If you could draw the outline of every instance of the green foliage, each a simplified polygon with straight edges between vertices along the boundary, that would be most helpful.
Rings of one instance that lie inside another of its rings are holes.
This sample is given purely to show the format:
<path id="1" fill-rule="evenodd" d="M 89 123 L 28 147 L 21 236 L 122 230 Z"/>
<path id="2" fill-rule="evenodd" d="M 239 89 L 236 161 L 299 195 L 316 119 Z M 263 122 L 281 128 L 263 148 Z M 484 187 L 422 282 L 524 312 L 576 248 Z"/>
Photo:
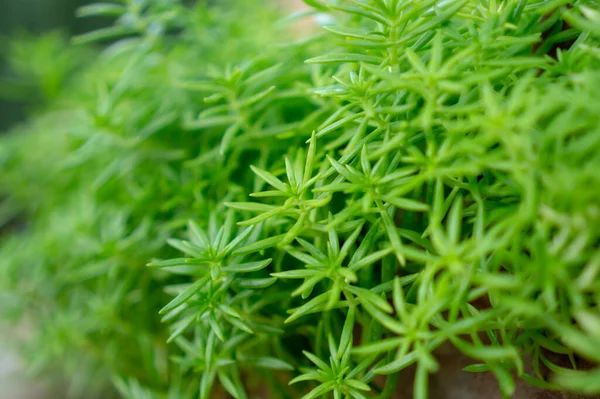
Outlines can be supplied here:
<path id="1" fill-rule="evenodd" d="M 474 361 L 465 371 L 494 373 L 505 398 L 514 393 L 516 377 L 545 388 L 600 394 L 600 171 L 600 6 L 596 1 L 394 0 L 305 1 L 317 11 L 329 13 L 334 23 L 298 41 L 275 10 L 260 2 L 238 0 L 212 6 L 169 0 L 120 1 L 84 7 L 79 14 L 116 16 L 115 26 L 82 35 L 69 45 L 56 36 L 13 42 L 12 80 L 2 81 L 2 93 L 15 93 L 14 80 L 38 85 L 46 103 L 29 121 L 0 139 L 0 222 L 4 227 L 0 249 L 0 288 L 4 320 L 25 325 L 33 335 L 22 344 L 33 371 L 56 372 L 70 382 L 70 395 L 139 398 L 210 398 L 225 392 L 238 399 L 261 396 L 278 397 L 389 398 L 397 387 L 398 373 L 415 364 L 414 397 L 427 398 L 429 375 L 439 370 L 435 349 L 448 342 Z M 556 353 L 570 358 L 572 367 L 552 363 Z M 81 44 L 99 41 L 107 45 L 101 50 Z M 581 358 L 593 365 L 582 371 Z"/>

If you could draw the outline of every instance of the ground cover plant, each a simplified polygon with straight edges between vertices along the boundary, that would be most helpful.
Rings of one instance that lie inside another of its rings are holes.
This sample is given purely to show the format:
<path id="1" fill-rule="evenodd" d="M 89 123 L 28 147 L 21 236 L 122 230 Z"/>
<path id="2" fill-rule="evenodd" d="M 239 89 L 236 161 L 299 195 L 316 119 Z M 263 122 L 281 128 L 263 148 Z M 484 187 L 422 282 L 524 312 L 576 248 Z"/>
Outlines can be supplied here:
<path id="1" fill-rule="evenodd" d="M 32 118 L 0 139 L 0 179 L 1 205 L 0 284 L 3 324 L 25 326 L 29 334 L 20 344 L 32 371 L 65 379 L 73 397 L 175 398 L 248 397 L 383 399 L 409 389 L 416 398 L 428 398 L 428 378 L 440 369 L 435 350 L 449 344 L 473 360 L 464 372 L 494 374 L 503 397 L 511 397 L 517 380 L 545 389 L 600 395 L 600 7 L 597 1 L 502 0 L 305 0 L 312 9 L 284 17 L 276 6 L 254 1 L 188 2 L 172 0 L 121 1 L 84 6 L 80 16 L 113 16 L 115 25 L 66 41 L 58 35 L 10 41 L 11 67 L 1 85 L 3 95 L 26 92 L 32 101 Z M 293 36 L 293 22 L 316 15 L 323 24 L 308 35 Z M 397 384 L 409 366 L 415 370 L 413 388 Z"/>

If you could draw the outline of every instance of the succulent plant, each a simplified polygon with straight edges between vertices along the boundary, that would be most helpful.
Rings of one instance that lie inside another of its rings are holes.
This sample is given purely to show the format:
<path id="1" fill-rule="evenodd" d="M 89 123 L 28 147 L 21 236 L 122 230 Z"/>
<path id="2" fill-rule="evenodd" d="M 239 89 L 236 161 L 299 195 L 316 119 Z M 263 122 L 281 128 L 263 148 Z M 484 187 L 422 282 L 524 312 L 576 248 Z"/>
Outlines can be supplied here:
<path id="1" fill-rule="evenodd" d="M 517 379 L 544 389 L 600 394 L 600 50 L 600 6 L 597 1 L 527 0 L 305 0 L 313 9 L 282 17 L 277 7 L 250 0 L 223 1 L 216 4 L 170 0 L 123 1 L 85 6 L 79 15 L 115 16 L 115 25 L 65 41 L 56 35 L 12 43 L 12 79 L 40 89 L 31 119 L 0 139 L 0 220 L 5 226 L 0 247 L 1 310 L 6 322 L 28 324 L 32 336 L 21 343 L 33 371 L 56 374 L 69 382 L 71 395 L 135 398 L 211 398 L 225 392 L 237 399 L 253 397 L 386 399 L 402 389 L 397 379 L 409 366 L 415 368 L 414 398 L 428 398 L 428 378 L 440 368 L 435 349 L 448 344 L 473 360 L 465 372 L 493 372 L 504 397 L 512 396 Z M 299 38 L 289 27 L 296 19 L 327 14 L 326 24 Z M 570 365 L 556 363 L 557 354 L 570 360 Z"/>

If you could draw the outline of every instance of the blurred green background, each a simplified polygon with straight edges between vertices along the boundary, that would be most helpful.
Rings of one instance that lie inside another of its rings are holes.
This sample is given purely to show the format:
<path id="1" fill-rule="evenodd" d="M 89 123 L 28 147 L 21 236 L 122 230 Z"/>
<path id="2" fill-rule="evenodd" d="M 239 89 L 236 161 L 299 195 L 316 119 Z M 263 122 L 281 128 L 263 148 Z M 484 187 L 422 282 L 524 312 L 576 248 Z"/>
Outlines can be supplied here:
<path id="1" fill-rule="evenodd" d="M 107 22 L 99 19 L 79 19 L 75 17 L 75 11 L 79 6 L 93 2 L 89 0 L 0 0 L 0 76 L 11 78 L 7 67 L 5 57 L 10 37 L 27 33 L 38 35 L 46 32 L 58 30 L 67 35 L 78 34 L 94 28 Z M 26 112 L 26 107 L 24 103 L 0 98 L 0 132 L 4 131 L 14 124 L 24 119 Z"/>

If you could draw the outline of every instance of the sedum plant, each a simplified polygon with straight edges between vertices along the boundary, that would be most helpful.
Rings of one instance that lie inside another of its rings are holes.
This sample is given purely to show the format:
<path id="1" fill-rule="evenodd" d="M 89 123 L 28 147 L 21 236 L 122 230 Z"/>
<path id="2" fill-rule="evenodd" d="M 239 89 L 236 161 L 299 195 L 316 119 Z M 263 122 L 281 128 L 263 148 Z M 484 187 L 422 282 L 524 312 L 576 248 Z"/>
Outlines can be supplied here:
<path id="1" fill-rule="evenodd" d="M 68 380 L 69 395 L 135 398 L 391 398 L 397 392 L 412 392 L 415 398 L 429 398 L 429 377 L 440 370 L 439 349 L 448 344 L 472 360 L 464 372 L 494 374 L 503 398 L 513 395 L 518 381 L 543 389 L 600 394 L 600 91 L 600 5 L 595 0 L 309 0 L 310 10 L 283 17 L 275 5 L 244 1 L 122 0 L 83 7 L 80 16 L 114 16 L 114 25 L 64 42 L 58 35 L 10 42 L 11 71 L 2 82 L 2 93 L 14 93 L 25 84 L 36 99 L 30 119 L 0 139 L 1 309 L 6 326 L 23 326 L 30 334 L 19 342 L 32 371 Z M 296 37 L 289 24 L 314 14 L 327 24 Z M 407 370 L 414 370 L 414 388 L 397 384 Z"/>

